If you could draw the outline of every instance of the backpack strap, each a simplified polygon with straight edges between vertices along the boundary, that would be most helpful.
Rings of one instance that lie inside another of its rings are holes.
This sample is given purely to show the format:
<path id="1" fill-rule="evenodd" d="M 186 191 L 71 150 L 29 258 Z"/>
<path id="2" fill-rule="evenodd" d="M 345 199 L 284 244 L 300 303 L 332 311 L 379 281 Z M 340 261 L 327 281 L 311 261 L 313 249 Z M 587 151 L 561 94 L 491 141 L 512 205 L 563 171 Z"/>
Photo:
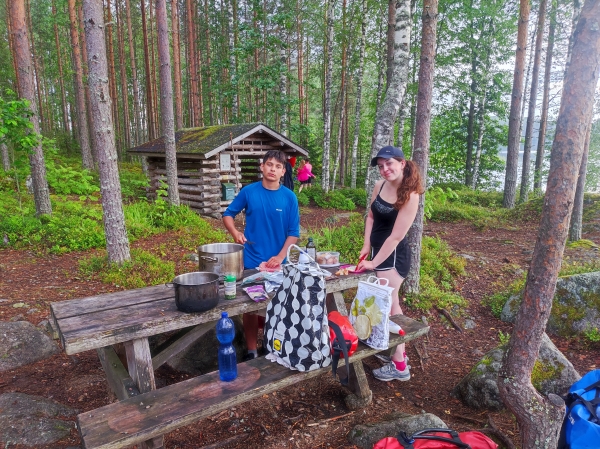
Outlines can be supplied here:
<path id="1" fill-rule="evenodd" d="M 417 432 L 411 436 L 409 436 L 403 431 L 398 435 L 397 439 L 404 449 L 414 449 L 414 444 L 416 439 L 440 441 L 453 444 L 462 449 L 472 449 L 470 445 L 461 441 L 459 435 L 456 431 L 450 429 L 436 428 L 430 428 Z M 427 435 L 432 432 L 443 433 L 447 433 L 450 437 L 448 438 L 436 435 Z"/>
<path id="2" fill-rule="evenodd" d="M 339 378 L 341 385 L 348 385 L 350 374 L 350 367 L 348 353 L 351 342 L 344 339 L 343 333 L 340 327 L 335 323 L 329 320 L 328 324 L 334 331 L 336 338 L 331 342 L 332 352 L 332 373 L 335 379 L 340 356 L 343 354 L 347 371 L 347 376 L 344 378 Z"/>

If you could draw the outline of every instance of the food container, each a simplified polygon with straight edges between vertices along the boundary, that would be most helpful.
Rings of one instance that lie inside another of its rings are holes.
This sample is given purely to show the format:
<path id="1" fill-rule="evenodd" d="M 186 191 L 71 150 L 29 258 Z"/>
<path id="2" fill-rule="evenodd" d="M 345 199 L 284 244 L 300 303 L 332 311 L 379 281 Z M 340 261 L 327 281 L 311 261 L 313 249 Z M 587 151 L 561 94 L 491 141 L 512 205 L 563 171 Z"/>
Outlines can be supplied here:
<path id="1" fill-rule="evenodd" d="M 164 284 L 168 287 L 173 287 L 175 290 L 175 302 L 178 309 L 183 312 L 203 312 L 212 309 L 218 304 L 219 298 L 219 277 L 217 274 L 208 272 L 192 272 L 176 276 L 171 283 Z"/>
<path id="2" fill-rule="evenodd" d="M 317 253 L 316 262 L 320 265 L 326 267 L 331 266 L 335 266 L 339 265 L 339 252 L 333 251 L 321 251 Z"/>
<path id="3" fill-rule="evenodd" d="M 199 271 L 210 272 L 218 274 L 221 281 L 225 274 L 234 273 L 237 281 L 243 278 L 244 266 L 244 245 L 233 243 L 217 243 L 213 244 L 208 244 L 198 247 L 199 265 Z"/>

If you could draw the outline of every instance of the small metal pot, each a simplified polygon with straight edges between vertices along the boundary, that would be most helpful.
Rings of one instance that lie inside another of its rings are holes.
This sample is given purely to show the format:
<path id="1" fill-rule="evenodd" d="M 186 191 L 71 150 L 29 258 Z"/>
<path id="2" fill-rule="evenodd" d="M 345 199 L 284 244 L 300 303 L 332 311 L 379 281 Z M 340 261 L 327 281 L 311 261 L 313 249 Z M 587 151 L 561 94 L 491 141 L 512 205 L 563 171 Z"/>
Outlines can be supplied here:
<path id="1" fill-rule="evenodd" d="M 242 280 L 244 268 L 244 246 L 236 243 L 217 243 L 213 244 L 208 244 L 198 247 L 199 265 L 199 270 L 218 274 L 221 280 L 225 274 L 230 273 L 236 274 L 236 280 Z"/>
<path id="2" fill-rule="evenodd" d="M 175 291 L 175 300 L 177 308 L 183 312 L 203 312 L 212 309 L 218 304 L 219 298 L 219 277 L 216 273 L 202 272 L 192 272 L 176 276 L 171 283 L 164 284 L 168 287 L 174 287 Z"/>

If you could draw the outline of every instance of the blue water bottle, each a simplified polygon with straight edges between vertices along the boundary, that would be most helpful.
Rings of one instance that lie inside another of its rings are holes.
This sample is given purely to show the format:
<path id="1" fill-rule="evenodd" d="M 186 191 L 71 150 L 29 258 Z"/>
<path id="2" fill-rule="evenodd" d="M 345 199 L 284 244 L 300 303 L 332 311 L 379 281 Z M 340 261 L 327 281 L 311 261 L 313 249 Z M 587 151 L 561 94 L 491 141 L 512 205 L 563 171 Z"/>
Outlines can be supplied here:
<path id="1" fill-rule="evenodd" d="M 233 347 L 232 343 L 235 336 L 235 327 L 233 322 L 228 316 L 228 312 L 222 312 L 221 319 L 217 322 L 216 329 L 216 336 L 220 343 L 218 353 L 219 376 L 222 381 L 232 381 L 237 378 L 237 364 L 235 348 Z"/>

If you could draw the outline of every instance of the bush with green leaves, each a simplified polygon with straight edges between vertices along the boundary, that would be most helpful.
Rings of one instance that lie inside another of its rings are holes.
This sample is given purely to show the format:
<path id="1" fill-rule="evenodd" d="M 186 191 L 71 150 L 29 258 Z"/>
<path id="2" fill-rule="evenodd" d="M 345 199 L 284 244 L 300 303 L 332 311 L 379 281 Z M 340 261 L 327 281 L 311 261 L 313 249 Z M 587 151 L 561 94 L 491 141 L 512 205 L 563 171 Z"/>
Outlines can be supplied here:
<path id="1" fill-rule="evenodd" d="M 146 189 L 149 185 L 149 181 L 146 175 L 143 173 L 141 165 L 138 163 L 133 163 L 121 162 L 119 165 L 119 171 L 122 195 L 125 202 L 129 202 L 146 198 Z"/>
<path id="2" fill-rule="evenodd" d="M 347 198 L 351 200 L 355 205 L 365 207 L 367 203 L 367 191 L 363 188 L 354 188 L 347 187 L 336 190 Z"/>
<path id="3" fill-rule="evenodd" d="M 107 255 L 87 257 L 79 261 L 79 270 L 82 275 L 89 277 L 96 276 L 103 282 L 128 289 L 138 288 L 165 283 L 172 281 L 175 275 L 175 264 L 172 262 L 164 261 L 149 252 L 137 249 L 131 250 L 131 260 L 120 265 L 108 263 Z"/>
<path id="4" fill-rule="evenodd" d="M 304 206 L 308 206 L 310 202 L 310 200 L 306 193 L 304 192 L 298 192 L 300 193 L 296 193 L 299 205 Z"/>

